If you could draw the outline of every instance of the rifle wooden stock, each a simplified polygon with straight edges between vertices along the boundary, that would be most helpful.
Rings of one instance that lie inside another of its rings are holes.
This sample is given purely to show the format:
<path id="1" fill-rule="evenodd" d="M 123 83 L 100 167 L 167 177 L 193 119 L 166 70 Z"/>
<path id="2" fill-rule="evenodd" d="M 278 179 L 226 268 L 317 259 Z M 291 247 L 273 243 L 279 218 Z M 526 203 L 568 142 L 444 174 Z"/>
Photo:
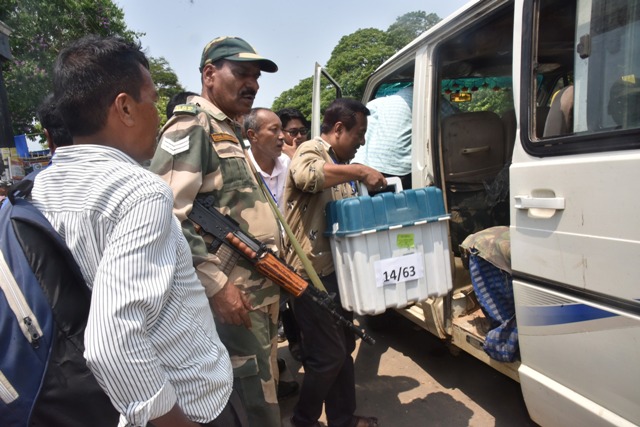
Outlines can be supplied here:
<path id="1" fill-rule="evenodd" d="M 257 270 L 264 275 L 283 288 L 295 297 L 300 297 L 305 291 L 309 285 L 303 278 L 284 265 L 271 253 L 268 253 L 255 263 L 255 265 Z"/>
<path id="2" fill-rule="evenodd" d="M 283 288 L 295 297 L 299 297 L 308 287 L 308 283 L 284 264 L 275 256 L 270 252 L 264 252 L 261 257 L 238 238 L 231 233 L 226 236 L 226 240 L 247 258 L 253 261 L 256 268 L 259 272 Z"/>

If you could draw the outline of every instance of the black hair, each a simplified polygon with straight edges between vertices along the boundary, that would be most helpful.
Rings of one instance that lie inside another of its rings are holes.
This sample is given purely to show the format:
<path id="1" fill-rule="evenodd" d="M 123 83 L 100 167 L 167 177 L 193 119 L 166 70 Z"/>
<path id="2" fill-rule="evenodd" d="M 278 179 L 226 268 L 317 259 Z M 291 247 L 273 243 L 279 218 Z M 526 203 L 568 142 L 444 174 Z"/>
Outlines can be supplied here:
<path id="1" fill-rule="evenodd" d="M 305 116 L 298 109 L 294 108 L 284 108 L 276 112 L 282 123 L 282 127 L 285 128 L 290 121 L 296 119 L 300 120 L 306 128 L 309 128 L 309 124 Z"/>
<path id="2" fill-rule="evenodd" d="M 53 93 L 49 93 L 43 100 L 37 109 L 36 116 L 44 129 L 46 129 L 53 143 L 56 147 L 72 145 L 73 143 L 73 139 L 66 126 L 58 110 Z"/>
<path id="3" fill-rule="evenodd" d="M 370 115 L 369 109 L 363 104 L 361 102 L 351 98 L 338 98 L 329 105 L 325 111 L 321 128 L 321 133 L 325 134 L 329 132 L 337 122 L 342 122 L 347 130 L 350 130 L 356 123 L 356 113 L 362 113 L 365 117 Z"/>
<path id="4" fill-rule="evenodd" d="M 54 66 L 54 92 L 60 113 L 72 136 L 86 136 L 99 132 L 105 125 L 109 108 L 119 93 L 127 93 L 139 102 L 144 79 L 140 66 L 149 69 L 149 63 L 141 48 L 139 43 L 130 42 L 118 37 L 102 37 L 91 35 L 77 40 L 60 52 Z"/>
<path id="5" fill-rule="evenodd" d="M 178 105 L 185 104 L 188 97 L 191 96 L 197 96 L 198 94 L 194 92 L 187 91 L 183 91 L 177 93 L 171 97 L 166 107 L 166 114 L 167 120 L 173 116 L 174 108 Z"/>

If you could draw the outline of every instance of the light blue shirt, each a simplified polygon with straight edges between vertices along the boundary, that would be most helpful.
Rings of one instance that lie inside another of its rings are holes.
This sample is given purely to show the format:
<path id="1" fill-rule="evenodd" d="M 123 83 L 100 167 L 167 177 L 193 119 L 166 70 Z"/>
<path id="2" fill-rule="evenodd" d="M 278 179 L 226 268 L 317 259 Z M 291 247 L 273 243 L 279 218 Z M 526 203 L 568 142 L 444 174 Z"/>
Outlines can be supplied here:
<path id="1" fill-rule="evenodd" d="M 391 95 L 375 99 L 366 104 L 371 113 L 368 119 L 368 125 L 365 137 L 366 142 L 357 152 L 352 162 L 364 164 L 386 174 L 401 176 L 409 174 L 411 170 L 412 114 L 413 87 L 406 87 Z"/>

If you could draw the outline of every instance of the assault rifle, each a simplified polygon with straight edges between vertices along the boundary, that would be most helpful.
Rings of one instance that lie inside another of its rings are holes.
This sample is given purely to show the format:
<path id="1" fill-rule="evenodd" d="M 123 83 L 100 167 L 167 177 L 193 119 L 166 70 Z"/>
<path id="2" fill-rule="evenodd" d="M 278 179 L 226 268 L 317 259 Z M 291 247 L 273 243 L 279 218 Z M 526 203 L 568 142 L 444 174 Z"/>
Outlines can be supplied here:
<path id="1" fill-rule="evenodd" d="M 195 199 L 189 218 L 197 225 L 196 229 L 203 236 L 209 236 L 214 239 L 212 243 L 207 245 L 209 252 L 217 254 L 222 262 L 221 269 L 228 269 L 234 265 L 239 256 L 243 256 L 255 266 L 256 270 L 274 282 L 296 298 L 309 298 L 330 315 L 340 325 L 345 326 L 369 344 L 375 344 L 375 340 L 363 330 L 360 329 L 336 310 L 336 303 L 329 294 L 309 284 L 306 280 L 299 275 L 288 265 L 271 251 L 266 245 L 240 229 L 239 224 L 227 215 L 223 215 L 213 207 L 209 197 Z M 234 253 L 230 252 L 224 248 L 230 248 Z"/>

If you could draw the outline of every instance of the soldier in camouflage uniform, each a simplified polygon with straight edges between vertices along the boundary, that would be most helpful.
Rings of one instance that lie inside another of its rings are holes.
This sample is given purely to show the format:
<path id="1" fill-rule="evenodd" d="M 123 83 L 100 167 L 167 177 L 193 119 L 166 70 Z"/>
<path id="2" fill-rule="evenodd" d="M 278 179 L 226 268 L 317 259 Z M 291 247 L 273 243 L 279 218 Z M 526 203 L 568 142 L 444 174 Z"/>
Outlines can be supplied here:
<path id="1" fill-rule="evenodd" d="M 181 222 L 192 251 L 194 264 L 214 312 L 218 333 L 230 354 L 234 372 L 234 388 L 239 392 L 248 413 L 251 427 L 281 426 L 276 390 L 277 323 L 279 300 L 279 287 L 257 273 L 250 263 L 243 259 L 227 268 L 223 268 L 224 259 L 208 252 L 204 241 L 187 218 L 196 197 L 208 196 L 217 210 L 238 222 L 242 230 L 251 234 L 277 252 L 281 244 L 278 226 L 274 215 L 251 170 L 245 155 L 239 123 L 234 120 L 250 111 L 259 86 L 257 80 L 261 71 L 277 72 L 277 64 L 258 55 L 246 41 L 233 37 L 223 37 L 212 40 L 204 49 L 200 65 L 203 85 L 202 96 L 189 97 L 189 104 L 177 106 L 172 117 L 162 130 L 150 169 L 160 175 L 172 188 L 174 195 L 174 211 Z"/>
<path id="2" fill-rule="evenodd" d="M 351 99 L 341 98 L 334 101 L 325 112 L 321 130 L 321 136 L 301 144 L 292 159 L 286 181 L 284 198 L 286 219 L 301 246 L 306 253 L 328 292 L 337 294 L 337 311 L 349 320 L 353 320 L 353 313 L 343 310 L 340 304 L 337 281 L 331 251 L 329 239 L 323 234 L 326 227 L 324 211 L 328 202 L 356 196 L 356 181 L 362 181 L 370 191 L 383 189 L 386 181 L 381 173 L 370 167 L 358 164 L 348 164 L 364 141 L 369 111 L 362 103 Z M 355 348 L 355 337 L 348 328 L 338 325 L 326 312 L 304 299 L 295 299 L 293 303 L 293 310 L 301 332 L 304 368 L 305 372 L 298 403 L 291 421 L 295 427 L 316 427 L 324 405 L 329 427 L 378 427 L 377 418 L 354 416 L 356 407 L 354 367 L 351 354 Z M 303 267 L 295 252 L 288 248 L 286 259 L 303 277 L 307 277 Z"/>

